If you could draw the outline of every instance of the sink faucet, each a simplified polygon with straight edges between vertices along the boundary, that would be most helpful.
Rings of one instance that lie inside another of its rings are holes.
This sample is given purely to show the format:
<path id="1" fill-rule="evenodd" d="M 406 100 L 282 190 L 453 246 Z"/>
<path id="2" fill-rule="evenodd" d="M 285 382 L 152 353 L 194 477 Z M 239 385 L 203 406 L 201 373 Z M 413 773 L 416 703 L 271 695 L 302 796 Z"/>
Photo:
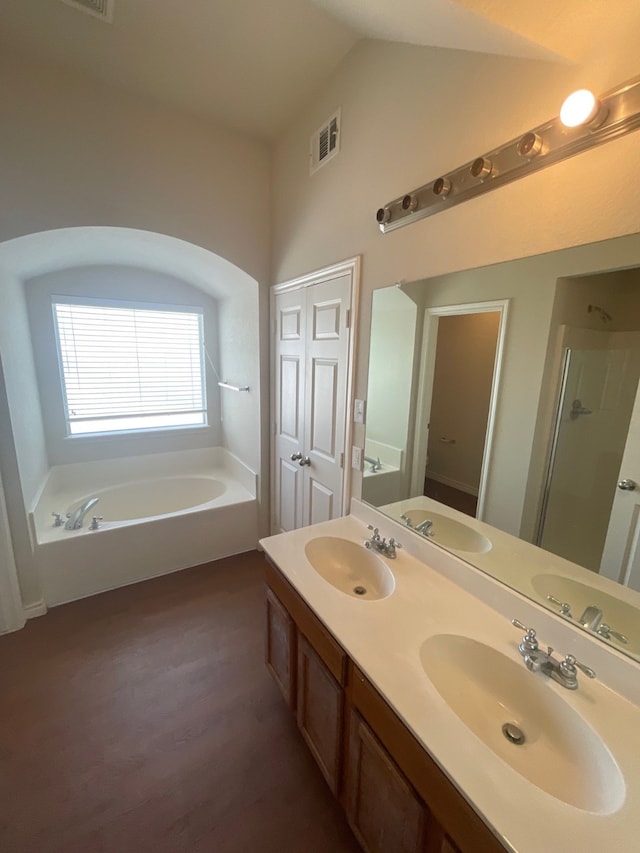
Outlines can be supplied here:
<path id="1" fill-rule="evenodd" d="M 393 538 L 386 539 L 381 537 L 378 528 L 368 524 L 368 529 L 372 531 L 371 537 L 365 540 L 364 544 L 367 549 L 376 551 L 391 559 L 395 559 L 397 555 L 396 551 L 403 546 Z"/>
<path id="2" fill-rule="evenodd" d="M 591 668 L 581 663 L 572 654 L 567 654 L 562 662 L 553 657 L 553 647 L 548 647 L 546 653 L 539 648 L 535 629 L 527 627 L 517 619 L 512 619 L 512 624 L 526 632 L 518 648 L 526 667 L 533 672 L 540 671 L 567 689 L 574 690 L 578 688 L 577 670 L 579 669 L 590 678 L 596 678 L 596 673 Z"/>
<path id="3" fill-rule="evenodd" d="M 435 531 L 433 529 L 433 521 L 426 519 L 421 522 L 415 526 L 415 530 L 423 535 L 427 537 L 432 537 L 435 535 Z"/>
<path id="4" fill-rule="evenodd" d="M 67 514 L 67 520 L 65 524 L 65 529 L 71 530 L 81 528 L 83 523 L 84 518 L 87 513 L 99 500 L 96 496 L 86 501 L 72 513 Z"/>

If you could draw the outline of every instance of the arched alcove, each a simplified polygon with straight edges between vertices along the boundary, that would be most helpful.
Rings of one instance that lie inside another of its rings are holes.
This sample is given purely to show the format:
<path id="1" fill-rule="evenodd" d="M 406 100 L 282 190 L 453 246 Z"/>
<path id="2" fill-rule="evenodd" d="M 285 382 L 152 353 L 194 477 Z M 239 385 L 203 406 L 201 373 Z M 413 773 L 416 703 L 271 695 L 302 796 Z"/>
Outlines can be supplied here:
<path id="1" fill-rule="evenodd" d="M 73 227 L 27 235 L 0 244 L 0 359 L 3 381 L 0 391 L 5 397 L 9 422 L 0 439 L 0 452 L 4 461 L 4 487 L 23 604 L 38 607 L 40 587 L 33 563 L 26 515 L 52 464 L 47 450 L 25 293 L 30 281 L 56 275 L 59 281 L 66 271 L 73 271 L 76 281 L 82 268 L 107 270 L 128 268 L 179 280 L 216 301 L 218 322 L 218 363 L 215 368 L 228 383 L 250 386 L 250 394 L 221 391 L 219 405 L 220 422 L 219 443 L 257 473 L 261 474 L 261 417 L 259 299 L 259 283 L 238 267 L 208 250 L 167 235 L 116 227 Z"/>

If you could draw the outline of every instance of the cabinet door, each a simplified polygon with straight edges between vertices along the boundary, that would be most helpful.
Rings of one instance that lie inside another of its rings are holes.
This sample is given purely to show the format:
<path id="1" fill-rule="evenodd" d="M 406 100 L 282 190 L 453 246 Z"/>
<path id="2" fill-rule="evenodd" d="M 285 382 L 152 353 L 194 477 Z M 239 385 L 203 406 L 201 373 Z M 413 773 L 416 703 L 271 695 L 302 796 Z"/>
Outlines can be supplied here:
<path id="1" fill-rule="evenodd" d="M 338 795 L 341 763 L 341 746 L 343 727 L 343 713 L 344 695 L 342 689 L 303 635 L 299 634 L 298 639 L 297 694 L 297 720 L 299 728 L 333 793 Z"/>
<path id="2" fill-rule="evenodd" d="M 271 590 L 267 588 L 266 595 L 266 612 L 267 616 L 266 635 L 266 665 L 280 688 L 289 707 L 294 711 L 296 695 L 295 685 L 296 635 L 295 624 L 287 611 Z"/>
<path id="3" fill-rule="evenodd" d="M 349 745 L 344 798 L 348 820 L 355 835 L 367 853 L 423 853 L 426 841 L 428 813 L 424 805 L 373 733 L 357 712 L 351 711 L 350 718 Z"/>

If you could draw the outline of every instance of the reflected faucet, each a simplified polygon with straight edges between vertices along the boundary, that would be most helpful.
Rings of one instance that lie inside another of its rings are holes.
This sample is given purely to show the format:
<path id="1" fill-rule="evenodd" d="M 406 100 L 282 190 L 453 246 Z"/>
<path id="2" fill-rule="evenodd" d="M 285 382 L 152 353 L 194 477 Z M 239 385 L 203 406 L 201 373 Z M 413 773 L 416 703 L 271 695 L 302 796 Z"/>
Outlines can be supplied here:
<path id="1" fill-rule="evenodd" d="M 377 472 L 382 469 L 382 465 L 379 455 L 375 460 L 371 457 L 365 455 L 364 460 L 371 465 L 370 472 Z"/>
<path id="2" fill-rule="evenodd" d="M 421 522 L 415 526 L 415 530 L 423 535 L 427 537 L 432 537 L 435 535 L 435 531 L 433 529 L 433 521 L 426 519 Z"/>
<path id="3" fill-rule="evenodd" d="M 96 497 L 93 497 L 84 502 L 83 504 L 72 513 L 67 514 L 67 520 L 65 524 L 65 529 L 70 530 L 75 529 L 79 529 L 82 527 L 84 518 L 87 513 L 100 499 Z"/>

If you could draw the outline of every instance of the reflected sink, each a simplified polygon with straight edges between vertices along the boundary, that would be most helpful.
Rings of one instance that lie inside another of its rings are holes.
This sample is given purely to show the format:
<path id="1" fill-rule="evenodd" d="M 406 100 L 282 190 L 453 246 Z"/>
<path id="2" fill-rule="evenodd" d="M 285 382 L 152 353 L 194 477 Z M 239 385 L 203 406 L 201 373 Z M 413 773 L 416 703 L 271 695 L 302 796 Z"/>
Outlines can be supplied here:
<path id="1" fill-rule="evenodd" d="M 383 560 L 369 551 L 362 545 L 349 540 L 336 537 L 318 537 L 309 541 L 305 547 L 305 555 L 312 566 L 326 581 L 342 592 L 357 598 L 368 600 L 387 598 L 395 589 L 395 578 Z"/>
<path id="2" fill-rule="evenodd" d="M 403 514 L 409 518 L 413 527 L 428 519 L 433 522 L 433 533 L 428 538 L 445 547 L 460 551 L 465 551 L 477 553 L 484 553 L 492 549 L 492 544 L 490 540 L 477 530 L 451 518 L 429 510 L 416 509 L 407 511 Z"/>
<path id="3" fill-rule="evenodd" d="M 640 654 L 640 636 L 638 628 L 640 624 L 640 609 L 599 589 L 564 576 L 551 574 L 540 574 L 533 577 L 531 581 L 533 588 L 545 605 L 557 611 L 557 607 L 549 603 L 547 596 L 551 595 L 561 601 L 570 603 L 573 620 L 579 620 L 587 607 L 595 604 L 602 612 L 601 621 L 627 637 L 628 643 L 622 643 L 612 637 L 610 641 L 613 645 L 628 653 Z M 626 589 L 626 594 L 634 594 Z"/>
<path id="4" fill-rule="evenodd" d="M 612 755 L 595 732 L 543 676 L 527 671 L 523 664 L 514 661 L 487 645 L 460 635 L 438 634 L 421 644 L 420 659 L 425 672 L 444 700 L 467 727 L 512 768 L 539 788 L 558 799 L 579 809 L 600 814 L 611 814 L 623 804 L 625 796 L 624 779 Z M 518 746 L 503 733 L 503 724 L 514 724 L 524 735 L 525 741 Z"/>

